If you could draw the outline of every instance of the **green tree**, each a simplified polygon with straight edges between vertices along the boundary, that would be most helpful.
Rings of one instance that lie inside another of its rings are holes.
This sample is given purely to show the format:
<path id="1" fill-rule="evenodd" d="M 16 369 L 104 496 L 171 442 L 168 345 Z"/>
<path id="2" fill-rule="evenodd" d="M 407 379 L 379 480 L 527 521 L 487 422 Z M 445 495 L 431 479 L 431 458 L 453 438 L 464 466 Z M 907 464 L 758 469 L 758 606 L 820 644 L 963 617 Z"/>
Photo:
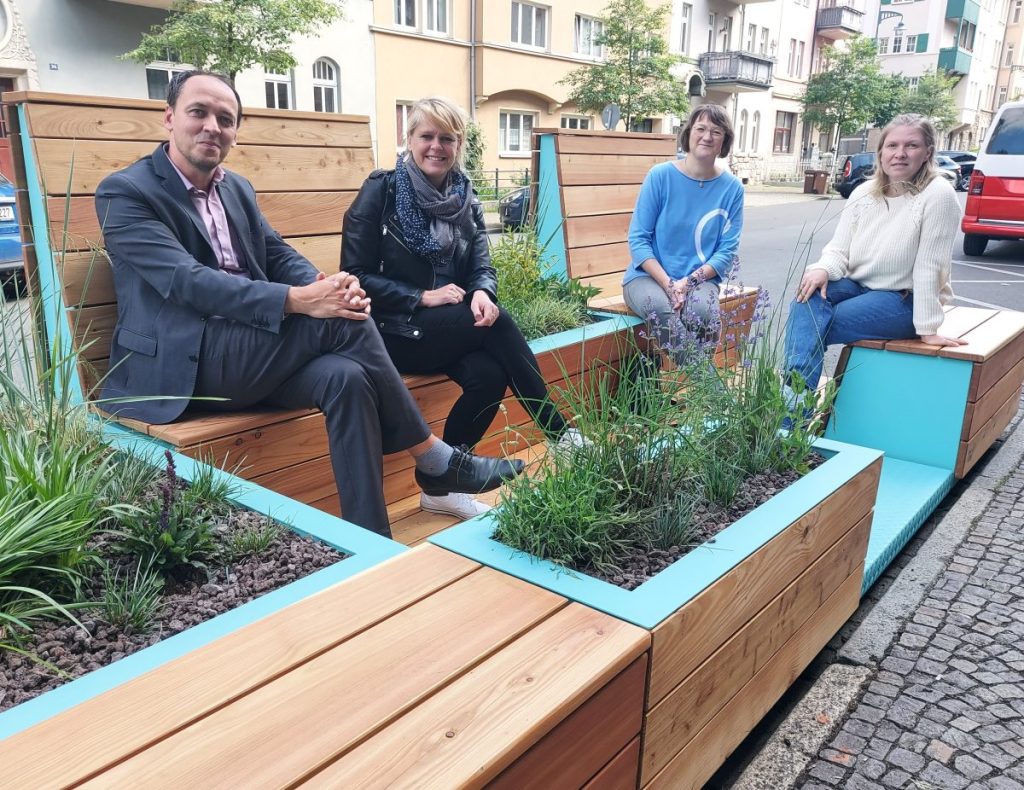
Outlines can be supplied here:
<path id="1" fill-rule="evenodd" d="M 663 113 L 684 116 L 688 108 L 686 89 L 670 72 L 671 67 L 683 59 L 668 52 L 665 29 L 668 6 L 649 8 L 644 0 L 611 0 L 601 14 L 602 32 L 595 37 L 595 44 L 603 48 L 604 61 L 576 69 L 559 82 L 570 88 L 568 100 L 585 112 L 599 112 L 608 104 L 617 103 L 627 131 L 635 120 Z"/>
<path id="2" fill-rule="evenodd" d="M 915 90 L 905 90 L 900 112 L 917 113 L 930 118 L 938 131 L 944 131 L 953 127 L 957 121 L 957 107 L 952 92 L 959 80 L 947 76 L 937 69 L 920 76 Z"/>
<path id="3" fill-rule="evenodd" d="M 881 75 L 874 42 L 862 36 L 855 36 L 849 40 L 847 48 L 843 50 L 827 46 L 822 52 L 826 67 L 809 79 L 803 102 L 805 108 L 804 121 L 834 129 L 833 145 L 837 145 L 840 134 L 851 134 L 873 120 L 887 86 L 887 80 Z"/>
<path id="4" fill-rule="evenodd" d="M 121 57 L 143 63 L 168 59 L 168 52 L 173 52 L 176 60 L 225 74 L 233 81 L 237 73 L 258 64 L 268 72 L 284 73 L 297 64 L 289 50 L 293 36 L 309 34 L 343 16 L 341 0 L 199 0 L 176 0 L 171 7 L 167 19 L 144 34 L 138 47 Z"/>
<path id="5" fill-rule="evenodd" d="M 896 115 L 904 111 L 903 107 L 906 100 L 907 86 L 907 79 L 901 75 L 883 74 L 880 77 L 880 85 L 879 100 L 877 104 L 873 120 L 874 125 L 880 127 L 884 126 Z"/>
<path id="6" fill-rule="evenodd" d="M 466 131 L 465 150 L 465 170 L 470 173 L 476 173 L 481 169 L 485 147 L 482 130 L 479 124 L 475 121 L 467 121 Z"/>

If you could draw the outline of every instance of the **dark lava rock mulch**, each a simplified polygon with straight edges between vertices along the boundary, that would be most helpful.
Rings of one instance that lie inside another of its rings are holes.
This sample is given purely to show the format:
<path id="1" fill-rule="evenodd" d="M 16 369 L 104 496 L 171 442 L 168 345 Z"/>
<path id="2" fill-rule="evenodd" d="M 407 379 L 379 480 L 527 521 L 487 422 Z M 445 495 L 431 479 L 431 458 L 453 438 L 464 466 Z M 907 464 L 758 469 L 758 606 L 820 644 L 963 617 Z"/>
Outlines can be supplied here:
<path id="1" fill-rule="evenodd" d="M 0 711 L 8 709 L 78 677 L 122 658 L 341 560 L 345 555 L 322 543 L 283 528 L 279 537 L 260 555 L 246 557 L 224 567 L 210 566 L 210 575 L 179 583 L 168 582 L 158 616 L 147 633 L 131 633 L 107 624 L 102 618 L 102 610 L 77 611 L 76 615 L 90 633 L 63 621 L 35 621 L 33 633 L 19 646 L 71 676 L 63 677 L 37 662 L 9 650 L 0 650 Z M 266 517 L 250 511 L 235 511 L 219 529 L 222 534 Z M 86 586 L 86 600 L 99 600 L 102 595 L 102 575 L 98 572 Z M 110 551 L 101 538 L 94 546 L 103 557 Z M 107 560 L 124 565 L 123 557 L 108 555 Z"/>
<path id="2" fill-rule="evenodd" d="M 802 477 L 800 473 L 791 471 L 782 473 L 769 471 L 752 475 L 742 482 L 735 499 L 730 507 L 723 508 L 710 504 L 701 507 L 693 518 L 696 531 L 693 542 L 683 546 L 674 546 L 664 550 L 654 549 L 641 545 L 634 546 L 617 568 L 601 570 L 593 568 L 580 568 L 574 569 L 629 590 L 633 590 L 684 556 L 705 543 L 713 543 L 716 535 Z M 825 459 L 814 453 L 809 460 L 809 466 L 813 468 L 823 463 Z"/>

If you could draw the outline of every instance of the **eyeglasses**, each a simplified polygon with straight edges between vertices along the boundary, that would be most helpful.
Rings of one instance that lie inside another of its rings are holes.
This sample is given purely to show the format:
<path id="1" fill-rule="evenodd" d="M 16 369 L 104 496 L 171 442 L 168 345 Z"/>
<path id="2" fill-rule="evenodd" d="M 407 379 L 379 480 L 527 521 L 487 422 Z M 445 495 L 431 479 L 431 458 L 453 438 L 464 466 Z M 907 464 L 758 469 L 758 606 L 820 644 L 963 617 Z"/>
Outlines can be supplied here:
<path id="1" fill-rule="evenodd" d="M 710 133 L 710 134 L 713 139 L 720 139 L 724 137 L 724 131 L 717 127 L 696 126 L 692 128 L 692 132 L 700 136 L 703 136 Z"/>

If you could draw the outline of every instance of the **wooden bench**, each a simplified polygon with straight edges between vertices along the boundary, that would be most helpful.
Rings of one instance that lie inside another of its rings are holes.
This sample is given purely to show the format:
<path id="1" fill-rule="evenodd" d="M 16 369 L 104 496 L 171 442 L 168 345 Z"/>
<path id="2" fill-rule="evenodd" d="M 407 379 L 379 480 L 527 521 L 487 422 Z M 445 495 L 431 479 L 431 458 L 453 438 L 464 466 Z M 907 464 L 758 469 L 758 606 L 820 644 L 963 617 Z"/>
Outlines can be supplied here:
<path id="1" fill-rule="evenodd" d="M 957 479 L 963 479 L 998 438 L 1017 412 L 1024 378 L 1024 312 L 948 306 L 939 333 L 969 341 L 962 347 L 935 347 L 916 340 L 862 341 L 844 348 L 837 366 L 838 394 L 825 434 L 829 438 L 883 450 L 885 455 L 865 571 L 865 590 L 872 584 L 938 504 Z"/>
<path id="2" fill-rule="evenodd" d="M 81 398 L 88 398 L 107 369 L 110 340 L 116 320 L 116 296 L 94 208 L 94 191 L 103 177 L 151 152 L 165 137 L 162 102 L 24 92 L 5 95 L 17 174 L 19 207 L 23 223 L 31 226 L 34 242 L 25 246 L 26 267 L 37 286 L 44 284 L 44 299 L 50 280 L 67 325 L 47 327 L 51 336 L 68 332 L 79 361 Z M 287 241 L 325 272 L 338 271 L 342 216 L 374 165 L 367 117 L 248 108 L 227 165 L 253 182 L 262 212 Z M 241 476 L 335 515 L 342 515 L 328 453 L 323 415 L 316 410 L 253 409 L 225 415 L 191 410 L 172 424 L 156 425 L 127 420 L 123 423 L 187 455 L 232 467 L 241 464 Z M 411 544 L 457 520 L 436 514 L 421 517 L 410 457 L 402 452 L 385 458 L 385 493 L 396 538 Z M 621 349 L 621 336 L 609 336 L 540 356 L 541 369 L 547 381 L 555 388 L 579 377 L 597 358 L 614 361 Z M 542 439 L 523 409 L 509 396 L 479 452 L 518 451 Z M 445 376 L 407 376 L 405 381 L 434 432 L 441 435 L 445 418 L 461 390 Z"/>
<path id="3" fill-rule="evenodd" d="M 423 545 L 0 742 L 5 783 L 13 787 L 65 787 L 83 782 L 105 786 L 358 787 L 635 788 L 639 769 L 639 746 L 650 637 L 644 630 L 436 547 Z"/>
<path id="4" fill-rule="evenodd" d="M 600 293 L 589 302 L 593 309 L 631 315 L 622 295 L 622 277 L 630 261 L 628 230 L 642 182 L 652 166 L 676 157 L 676 136 L 544 128 L 534 130 L 534 172 L 539 175 L 535 202 L 541 239 L 547 243 L 548 264 L 552 271 L 599 289 Z M 738 362 L 737 346 L 749 332 L 759 289 L 730 283 L 721 289 L 720 305 L 723 322 L 715 358 L 718 366 L 733 366 Z"/>

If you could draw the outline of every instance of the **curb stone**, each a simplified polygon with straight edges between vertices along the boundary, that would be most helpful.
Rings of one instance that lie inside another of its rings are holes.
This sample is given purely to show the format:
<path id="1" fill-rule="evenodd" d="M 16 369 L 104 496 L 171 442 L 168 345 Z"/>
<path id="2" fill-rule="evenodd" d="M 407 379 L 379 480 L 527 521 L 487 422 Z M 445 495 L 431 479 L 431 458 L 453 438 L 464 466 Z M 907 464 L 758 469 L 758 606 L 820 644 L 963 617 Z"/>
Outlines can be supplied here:
<path id="1" fill-rule="evenodd" d="M 855 706 L 877 670 L 877 662 L 887 653 L 908 617 L 921 603 L 977 519 L 981 516 L 1008 475 L 1024 458 L 1024 430 L 1019 430 L 1023 412 L 1019 410 L 1014 422 L 995 449 L 960 490 L 955 503 L 940 518 L 915 555 L 898 574 L 835 655 L 835 663 L 829 664 L 759 749 L 732 786 L 738 790 L 773 790 L 796 787 L 797 780 L 818 755 L 828 739 L 834 736 L 845 714 Z M 834 755 L 831 759 L 841 759 L 843 755 Z"/>

